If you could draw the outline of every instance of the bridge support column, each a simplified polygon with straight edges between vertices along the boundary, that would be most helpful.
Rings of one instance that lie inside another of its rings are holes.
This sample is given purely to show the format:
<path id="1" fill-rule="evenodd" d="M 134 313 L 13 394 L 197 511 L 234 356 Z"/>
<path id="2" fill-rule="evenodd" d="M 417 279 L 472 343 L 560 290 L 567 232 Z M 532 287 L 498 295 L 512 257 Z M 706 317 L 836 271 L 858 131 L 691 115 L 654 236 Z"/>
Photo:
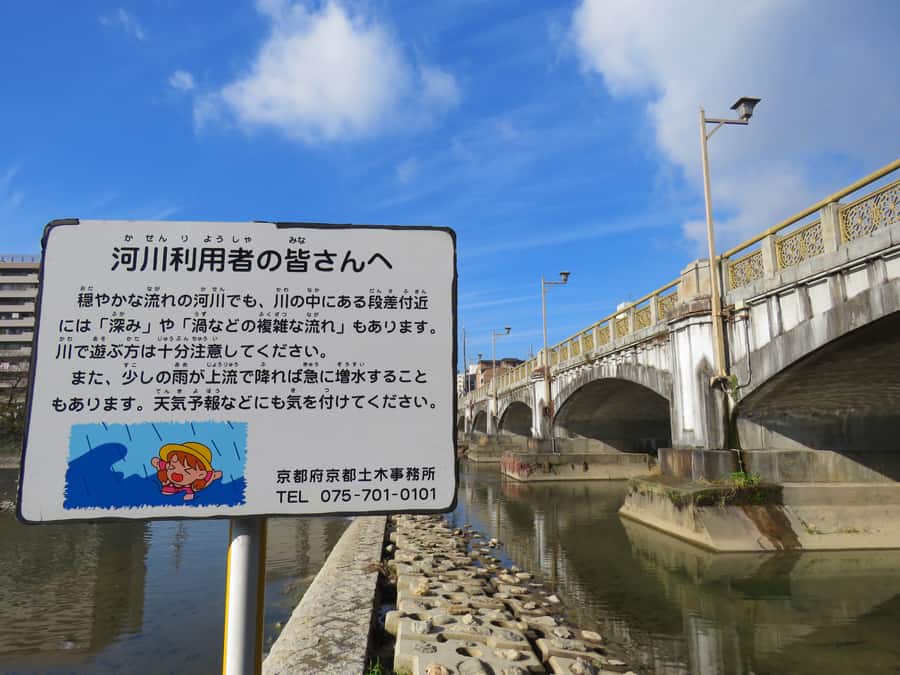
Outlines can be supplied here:
<path id="1" fill-rule="evenodd" d="M 725 393 L 721 388 L 711 385 L 711 379 L 715 373 L 713 333 L 709 294 L 709 265 L 707 260 L 697 260 L 683 270 L 679 290 L 679 298 L 682 304 L 681 317 L 670 322 L 669 327 L 672 350 L 672 370 L 673 394 L 671 404 L 672 444 L 674 448 L 698 448 L 714 450 L 724 449 L 727 439 L 727 403 Z"/>
<path id="2" fill-rule="evenodd" d="M 538 375 L 531 380 L 530 386 L 532 390 L 532 399 L 535 403 L 531 406 L 532 412 L 532 437 L 536 439 L 548 439 L 550 436 L 550 427 L 549 418 L 545 413 L 545 409 L 549 404 L 544 399 L 546 394 L 545 383 L 543 375 Z"/>
<path id="3" fill-rule="evenodd" d="M 499 433 L 499 429 L 497 428 L 499 420 L 498 419 L 497 400 L 493 397 L 488 398 L 488 411 L 486 423 L 486 434 L 493 437 Z"/>

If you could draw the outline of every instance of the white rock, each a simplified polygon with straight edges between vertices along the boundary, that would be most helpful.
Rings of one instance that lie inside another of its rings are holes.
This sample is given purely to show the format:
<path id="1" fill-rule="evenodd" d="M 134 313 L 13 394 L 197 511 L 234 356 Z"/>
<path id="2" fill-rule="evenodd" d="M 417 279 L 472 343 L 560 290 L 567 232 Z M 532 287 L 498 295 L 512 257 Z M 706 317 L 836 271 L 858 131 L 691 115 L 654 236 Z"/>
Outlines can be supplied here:
<path id="1" fill-rule="evenodd" d="M 432 621 L 430 618 L 422 621 L 411 621 L 411 632 L 415 634 L 426 635 L 430 633 L 432 628 Z"/>
<path id="2" fill-rule="evenodd" d="M 518 651 L 514 649 L 499 649 L 495 651 L 496 655 L 503 659 L 510 661 L 516 661 L 522 659 L 522 654 Z"/>

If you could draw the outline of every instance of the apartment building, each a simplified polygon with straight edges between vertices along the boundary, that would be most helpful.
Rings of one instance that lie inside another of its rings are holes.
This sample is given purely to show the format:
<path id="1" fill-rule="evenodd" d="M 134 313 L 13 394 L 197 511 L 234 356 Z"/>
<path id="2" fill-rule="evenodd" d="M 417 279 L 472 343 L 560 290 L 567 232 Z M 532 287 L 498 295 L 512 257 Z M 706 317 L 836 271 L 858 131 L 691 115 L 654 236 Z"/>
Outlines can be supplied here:
<path id="1" fill-rule="evenodd" d="M 0 370 L 9 375 L 18 372 L 27 372 L 29 367 L 35 323 L 35 312 L 40 260 L 40 255 L 0 255 Z"/>

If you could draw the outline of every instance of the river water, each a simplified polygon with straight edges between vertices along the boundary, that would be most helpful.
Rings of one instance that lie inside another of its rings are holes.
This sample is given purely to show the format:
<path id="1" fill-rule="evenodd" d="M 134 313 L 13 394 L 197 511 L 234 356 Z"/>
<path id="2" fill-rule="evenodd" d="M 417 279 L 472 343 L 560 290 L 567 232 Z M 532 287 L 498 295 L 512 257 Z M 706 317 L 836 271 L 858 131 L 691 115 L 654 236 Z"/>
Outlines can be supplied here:
<path id="1" fill-rule="evenodd" d="M 539 575 L 562 598 L 575 624 L 596 630 L 628 651 L 629 662 L 642 673 L 709 675 L 739 673 L 797 675 L 828 673 L 900 673 L 900 550 L 789 554 L 712 554 L 616 515 L 627 491 L 625 482 L 520 483 L 500 478 L 498 470 L 470 464 L 462 469 L 458 508 L 453 516 L 456 524 L 470 523 L 478 530 L 501 541 L 505 555 L 517 565 Z"/>
<path id="2" fill-rule="evenodd" d="M 669 674 L 727 674 L 900 673 L 900 551 L 820 553 L 785 555 L 714 555 L 617 516 L 626 484 L 597 482 L 523 484 L 501 479 L 497 469 L 462 465 L 458 506 L 450 518 L 460 525 L 467 523 L 501 542 L 506 559 L 538 575 L 563 600 L 575 624 L 596 630 L 621 646 L 638 672 Z M 220 672 L 227 521 L 199 521 L 23 526 L 9 513 L 0 513 L 0 673 L 209 673 Z M 275 637 L 275 622 L 284 622 L 346 526 L 348 520 L 331 518 L 270 519 L 266 595 L 266 640 Z M 7 498 L 15 472 L 0 470 L 0 499 Z"/>
<path id="3" fill-rule="evenodd" d="M 0 513 L 0 673 L 221 673 L 224 608 L 225 563 L 228 540 L 228 522 L 220 520 L 25 526 L 10 512 Z M 265 636 L 268 645 L 277 633 L 275 623 L 284 623 L 350 521 L 342 518 L 269 518 L 267 552 Z M 0 499 L 10 499 L 17 471 L 0 469 Z"/>

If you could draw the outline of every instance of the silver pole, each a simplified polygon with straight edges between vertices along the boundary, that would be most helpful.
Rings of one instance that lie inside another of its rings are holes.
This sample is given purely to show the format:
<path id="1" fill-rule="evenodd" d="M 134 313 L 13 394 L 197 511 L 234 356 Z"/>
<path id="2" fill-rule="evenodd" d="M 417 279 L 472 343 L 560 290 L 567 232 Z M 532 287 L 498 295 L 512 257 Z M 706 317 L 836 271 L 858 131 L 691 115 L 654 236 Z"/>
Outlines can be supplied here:
<path id="1" fill-rule="evenodd" d="M 552 438 L 552 429 L 550 425 L 552 421 L 552 409 L 550 375 L 550 362 L 547 344 L 546 302 L 545 295 L 546 283 L 542 275 L 541 280 L 542 316 L 543 342 L 542 363 L 544 371 L 545 393 L 545 406 L 548 412 L 548 428 Z M 543 411 L 539 412 L 543 417 Z"/>
<path id="2" fill-rule="evenodd" d="M 247 517 L 230 519 L 230 542 L 227 555 L 226 593 L 223 654 L 223 675 L 261 674 L 262 657 L 266 535 L 266 519 L 259 517 Z"/>
<path id="3" fill-rule="evenodd" d="M 704 190 L 709 257 L 709 264 L 711 295 L 711 316 L 713 324 L 714 357 L 716 377 L 724 377 L 725 373 L 724 339 L 722 321 L 720 294 L 720 269 L 715 252 L 715 240 L 712 211 L 707 140 L 705 110 L 700 106 L 699 114 L 702 163 L 704 178 Z"/>

